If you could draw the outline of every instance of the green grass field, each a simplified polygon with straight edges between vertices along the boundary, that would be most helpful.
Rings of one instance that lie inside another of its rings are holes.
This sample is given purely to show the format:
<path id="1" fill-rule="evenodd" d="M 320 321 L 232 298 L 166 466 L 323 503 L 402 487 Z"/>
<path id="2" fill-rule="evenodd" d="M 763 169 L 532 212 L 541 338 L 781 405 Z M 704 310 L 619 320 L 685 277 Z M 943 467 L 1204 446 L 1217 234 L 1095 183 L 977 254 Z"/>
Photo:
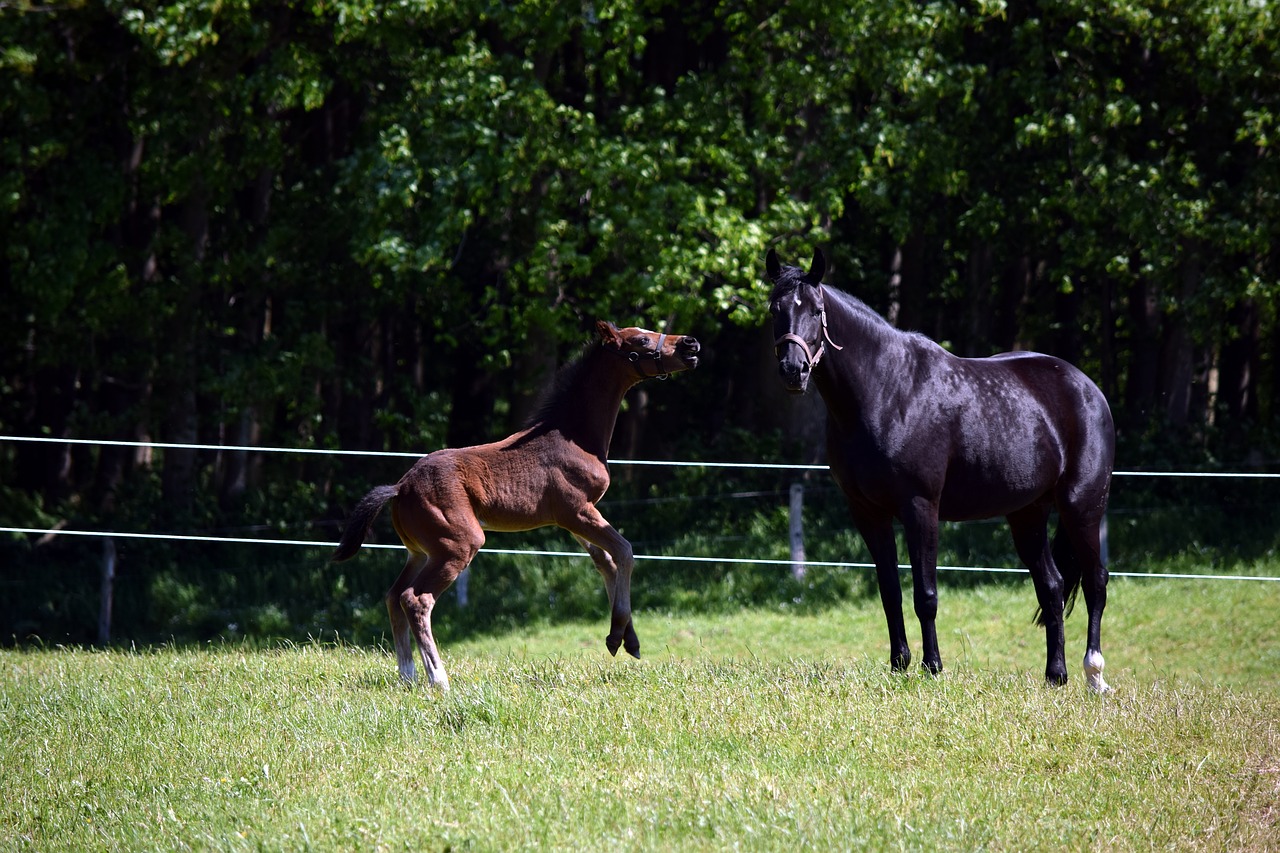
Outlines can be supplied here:
<path id="1" fill-rule="evenodd" d="M 1035 601 L 1027 582 L 943 588 L 939 629 L 946 670 L 940 677 L 889 674 L 883 617 L 874 598 L 816 613 L 750 611 L 724 617 L 637 612 L 645 660 L 613 659 L 603 650 L 606 617 L 457 642 L 440 637 L 454 689 L 447 694 L 401 687 L 387 650 L 318 644 L 259 650 L 238 646 L 98 652 L 60 649 L 0 652 L 0 850 L 126 850 L 771 849 L 1280 849 L 1280 584 L 1115 579 L 1103 635 L 1112 695 L 1100 700 L 1082 687 L 1083 606 L 1068 620 L 1068 687 L 1043 687 L 1043 633 L 1031 624 Z"/>

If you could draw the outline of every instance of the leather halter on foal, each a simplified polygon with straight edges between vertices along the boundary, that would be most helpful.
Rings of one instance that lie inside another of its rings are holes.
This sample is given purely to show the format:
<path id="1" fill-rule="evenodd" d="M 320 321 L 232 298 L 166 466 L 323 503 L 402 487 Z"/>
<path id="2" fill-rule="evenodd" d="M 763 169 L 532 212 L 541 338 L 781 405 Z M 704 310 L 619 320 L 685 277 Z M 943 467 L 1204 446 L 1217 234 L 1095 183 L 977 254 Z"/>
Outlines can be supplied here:
<path id="1" fill-rule="evenodd" d="M 796 343 L 805 355 L 807 366 L 811 372 L 821 359 L 825 351 L 825 344 L 830 344 L 837 352 L 844 348 L 837 344 L 831 339 L 827 324 L 824 293 L 820 285 L 818 289 L 819 299 L 816 314 L 820 317 L 821 335 L 817 343 L 817 350 L 815 354 L 807 342 L 798 335 L 789 332 L 779 337 L 775 342 L 775 356 L 781 358 L 781 345 L 788 342 Z"/>
<path id="2" fill-rule="evenodd" d="M 661 364 L 663 355 L 663 348 L 667 334 L 659 333 L 656 349 L 652 354 L 646 354 L 635 351 L 625 352 L 618 351 L 619 355 L 627 359 L 633 366 L 641 379 L 656 378 L 661 381 L 669 378 L 671 372 L 662 370 Z M 657 367 L 654 373 L 646 372 L 645 365 L 649 362 L 653 362 Z"/>

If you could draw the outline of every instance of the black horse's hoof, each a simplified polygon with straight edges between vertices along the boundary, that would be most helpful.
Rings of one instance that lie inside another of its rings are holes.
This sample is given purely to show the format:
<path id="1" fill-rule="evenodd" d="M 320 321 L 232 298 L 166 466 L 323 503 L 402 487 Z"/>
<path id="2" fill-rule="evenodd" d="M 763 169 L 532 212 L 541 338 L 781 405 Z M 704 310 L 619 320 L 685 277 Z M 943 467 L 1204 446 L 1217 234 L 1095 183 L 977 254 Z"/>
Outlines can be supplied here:
<path id="1" fill-rule="evenodd" d="M 637 659 L 640 659 L 640 642 L 632 624 L 628 623 L 624 636 L 624 646 L 628 654 Z"/>
<path id="2" fill-rule="evenodd" d="M 606 646 L 611 655 L 616 656 L 618 650 L 622 644 L 621 638 L 617 638 L 610 634 L 606 639 Z"/>
<path id="3" fill-rule="evenodd" d="M 1067 685 L 1068 678 L 1066 673 L 1046 672 L 1046 685 L 1050 687 L 1061 687 Z"/>
<path id="4" fill-rule="evenodd" d="M 943 668 L 941 661 L 927 661 L 922 664 L 922 669 L 931 675 L 935 676 L 942 672 Z"/>
<path id="5" fill-rule="evenodd" d="M 891 658 L 890 664 L 892 671 L 900 673 L 908 671 L 910 661 L 910 654 L 896 656 Z"/>

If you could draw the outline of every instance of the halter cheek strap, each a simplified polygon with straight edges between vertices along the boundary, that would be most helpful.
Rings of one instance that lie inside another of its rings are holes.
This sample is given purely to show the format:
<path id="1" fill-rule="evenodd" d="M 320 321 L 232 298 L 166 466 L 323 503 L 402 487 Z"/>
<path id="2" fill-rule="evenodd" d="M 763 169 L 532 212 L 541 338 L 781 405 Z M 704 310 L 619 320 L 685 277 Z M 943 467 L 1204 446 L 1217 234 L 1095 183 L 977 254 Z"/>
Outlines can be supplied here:
<path id="1" fill-rule="evenodd" d="M 663 370 L 661 365 L 664 343 L 667 336 L 664 332 L 659 337 L 655 352 L 651 354 L 644 354 L 634 351 L 627 353 L 626 357 L 634 366 L 641 379 L 656 378 L 662 381 L 669 377 L 669 372 Z M 652 360 L 657 366 L 654 373 L 647 373 L 644 364 Z"/>
<path id="2" fill-rule="evenodd" d="M 818 364 L 825 352 L 825 345 L 828 344 L 837 351 L 843 350 L 843 346 L 836 344 L 830 337 L 825 309 L 825 305 L 820 303 L 818 311 L 821 327 L 821 336 L 817 343 L 816 353 L 812 351 L 809 344 L 801 337 L 793 333 L 787 333 L 779 337 L 775 342 L 775 349 L 779 358 L 781 355 L 780 348 L 784 343 L 791 342 L 797 344 L 804 354 L 810 371 Z"/>

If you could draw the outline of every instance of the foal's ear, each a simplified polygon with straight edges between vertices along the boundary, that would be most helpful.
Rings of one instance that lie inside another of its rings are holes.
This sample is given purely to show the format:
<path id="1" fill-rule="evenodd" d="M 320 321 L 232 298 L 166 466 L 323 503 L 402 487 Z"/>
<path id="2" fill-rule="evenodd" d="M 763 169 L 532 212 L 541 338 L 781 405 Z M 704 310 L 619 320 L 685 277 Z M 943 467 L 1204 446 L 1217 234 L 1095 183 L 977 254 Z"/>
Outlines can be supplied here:
<path id="1" fill-rule="evenodd" d="M 610 345 L 620 348 L 622 343 L 621 337 L 617 328 L 610 322 L 599 320 L 596 324 L 596 331 L 602 345 Z"/>
<path id="2" fill-rule="evenodd" d="M 775 249 L 770 248 L 766 256 L 766 272 L 769 279 L 776 283 L 781 271 L 780 264 Z"/>
<path id="3" fill-rule="evenodd" d="M 825 257 L 820 249 L 815 247 L 813 259 L 805 279 L 812 284 L 817 285 L 821 284 L 826 270 L 826 262 Z"/>

